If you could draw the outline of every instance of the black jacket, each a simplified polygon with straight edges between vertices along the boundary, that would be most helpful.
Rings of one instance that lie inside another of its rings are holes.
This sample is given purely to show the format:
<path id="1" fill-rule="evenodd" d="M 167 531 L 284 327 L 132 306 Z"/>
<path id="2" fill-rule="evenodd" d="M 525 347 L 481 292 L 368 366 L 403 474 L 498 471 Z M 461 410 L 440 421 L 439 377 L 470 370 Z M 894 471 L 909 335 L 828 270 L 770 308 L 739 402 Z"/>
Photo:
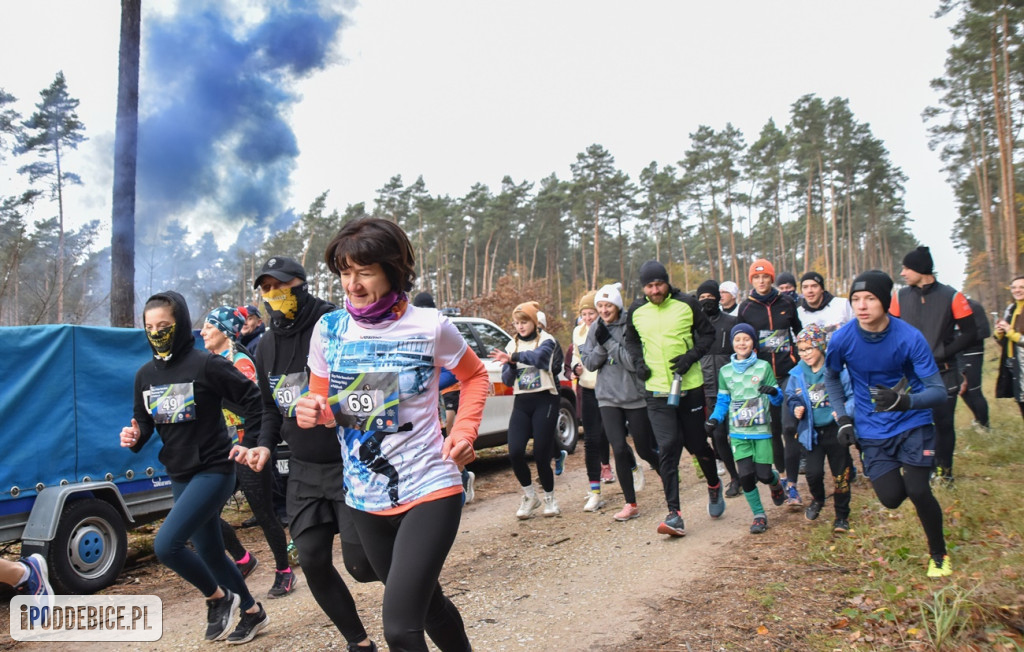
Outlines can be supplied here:
<path id="1" fill-rule="evenodd" d="M 970 306 L 963 295 L 950 286 L 936 282 L 923 287 L 909 286 L 900 289 L 894 302 L 890 306 L 890 312 L 921 331 L 929 345 L 940 371 L 956 370 L 956 354 L 973 344 L 977 337 L 977 328 Z"/>
<path id="2" fill-rule="evenodd" d="M 134 416 L 139 425 L 140 437 L 132 449 L 135 453 L 145 446 L 155 429 L 164 444 L 159 457 L 172 479 L 185 482 L 199 472 L 234 473 L 236 463 L 227 459 L 232 445 L 221 409 L 226 403 L 244 416 L 247 435 L 259 435 L 262 419 L 259 392 L 256 385 L 248 379 L 226 358 L 195 348 L 188 308 L 182 296 L 175 292 L 165 292 L 149 297 L 166 299 L 174 305 L 175 326 L 171 355 L 167 360 L 155 358 L 140 367 L 135 377 Z M 161 406 L 161 399 L 153 394 L 156 387 L 169 409 L 178 408 L 174 422 L 157 424 L 143 393 L 150 395 L 149 404 L 154 406 L 154 411 Z M 181 392 L 166 388 L 169 384 L 182 384 Z M 179 397 L 194 401 L 193 405 L 181 404 Z"/>
<path id="3" fill-rule="evenodd" d="M 776 377 L 780 382 L 787 377 L 797 361 L 796 356 L 795 337 L 803 328 L 797 312 L 796 304 L 792 299 L 773 288 L 767 296 L 763 297 L 753 292 L 739 307 L 738 320 L 749 324 L 758 332 L 759 340 L 757 354 L 759 358 L 770 363 Z M 784 340 L 778 352 L 771 352 L 764 347 L 764 341 L 770 332 L 780 332 Z"/>
<path id="4" fill-rule="evenodd" d="M 705 396 L 709 398 L 717 397 L 719 373 L 722 367 L 729 363 L 733 350 L 731 336 L 731 329 L 738 322 L 738 318 L 720 310 L 717 314 L 707 317 L 715 330 L 715 338 L 709 352 L 700 359 L 703 375 Z"/>

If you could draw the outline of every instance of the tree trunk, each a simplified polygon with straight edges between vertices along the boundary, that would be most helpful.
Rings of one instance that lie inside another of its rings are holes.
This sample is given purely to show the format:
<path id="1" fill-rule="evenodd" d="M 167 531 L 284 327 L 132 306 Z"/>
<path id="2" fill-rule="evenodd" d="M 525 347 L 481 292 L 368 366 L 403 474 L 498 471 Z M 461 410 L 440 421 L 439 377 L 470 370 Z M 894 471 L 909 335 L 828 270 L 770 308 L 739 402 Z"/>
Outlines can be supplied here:
<path id="1" fill-rule="evenodd" d="M 592 290 L 596 289 L 596 284 L 600 274 L 599 258 L 600 246 L 599 242 L 600 238 L 600 203 L 595 207 L 594 214 L 594 237 L 593 260 L 593 271 L 591 277 L 591 282 L 585 289 Z"/>
<path id="2" fill-rule="evenodd" d="M 466 299 L 467 277 L 466 269 L 467 257 L 468 259 L 467 252 L 469 240 L 468 232 L 465 236 L 462 256 L 461 275 L 460 294 L 459 292 L 460 301 L 464 301 Z"/>
<path id="3" fill-rule="evenodd" d="M 135 236 L 135 193 L 138 117 L 138 92 L 140 47 L 141 0 L 122 0 L 118 76 L 118 87 L 114 163 L 112 211 L 111 261 L 110 324 L 116 327 L 130 327 L 134 326 Z"/>
<path id="4" fill-rule="evenodd" d="M 63 212 L 61 155 L 59 142 L 54 142 L 54 148 L 56 167 L 56 182 L 58 206 L 58 246 L 55 278 L 57 295 L 56 300 L 56 323 L 63 323 L 64 292 L 65 244 L 64 217 Z"/>
<path id="5" fill-rule="evenodd" d="M 1009 103 L 1002 90 L 998 72 L 997 35 L 992 32 L 990 64 L 992 81 L 993 105 L 996 123 L 996 131 L 999 150 L 1000 175 L 1001 181 L 1000 195 L 1002 206 L 1002 215 L 1003 253 L 1007 267 L 1007 273 L 1010 278 L 1016 275 L 1017 245 L 1014 187 L 1012 176 L 1012 151 L 1010 143 L 1010 127 L 1008 123 L 1009 107 L 1003 107 Z"/>
<path id="6" fill-rule="evenodd" d="M 812 206 L 813 172 L 809 170 L 808 175 L 806 205 L 805 228 L 804 259 L 804 271 L 807 272 L 808 260 L 810 256 L 812 221 Z"/>

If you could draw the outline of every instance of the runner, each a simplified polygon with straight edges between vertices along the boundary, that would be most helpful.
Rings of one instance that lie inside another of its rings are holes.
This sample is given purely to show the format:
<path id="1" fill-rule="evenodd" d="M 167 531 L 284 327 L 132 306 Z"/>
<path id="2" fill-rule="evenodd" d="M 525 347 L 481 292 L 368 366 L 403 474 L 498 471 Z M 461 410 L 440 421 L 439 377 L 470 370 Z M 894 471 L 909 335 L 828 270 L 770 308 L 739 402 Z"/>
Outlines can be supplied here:
<path id="1" fill-rule="evenodd" d="M 336 534 L 340 537 L 343 562 L 350 575 L 360 583 L 379 581 L 365 554 L 345 498 L 343 460 L 335 430 L 322 426 L 304 430 L 296 422 L 295 405 L 300 396 L 308 393 L 307 361 L 311 338 L 318 320 L 337 307 L 308 293 L 306 270 L 296 261 L 282 256 L 273 256 L 266 261 L 255 281 L 273 327 L 264 335 L 255 358 L 262 402 L 263 420 L 258 446 L 249 452 L 249 467 L 259 470 L 272 463 L 272 453 L 283 440 L 290 449 L 287 500 L 289 526 L 306 580 L 316 602 L 345 639 L 350 651 L 369 652 L 376 646 L 368 637 L 349 589 L 333 562 L 333 548 Z"/>
<path id="2" fill-rule="evenodd" d="M 826 355 L 826 390 L 830 396 L 844 395 L 840 374 L 844 368 L 849 372 L 853 390 L 856 431 L 842 401 L 830 402 L 837 416 L 838 436 L 841 445 L 860 441 L 866 471 L 881 503 L 889 509 L 897 509 L 908 497 L 913 504 L 926 535 L 929 551 L 928 577 L 940 577 L 952 574 L 952 565 L 945 546 L 941 507 L 932 493 L 929 482 L 936 438 L 930 409 L 945 402 L 946 392 L 930 348 L 920 331 L 900 319 L 891 319 L 888 313 L 893 285 L 891 278 L 882 271 L 872 270 L 856 277 L 851 287 L 850 296 L 856 319 L 836 332 L 829 343 Z"/>
<path id="3" fill-rule="evenodd" d="M 800 297 L 797 292 L 795 276 L 791 273 L 787 272 L 783 272 L 778 275 L 776 286 L 780 293 L 784 294 L 794 301 L 794 303 L 799 301 Z"/>
<path id="4" fill-rule="evenodd" d="M 705 401 L 705 413 L 709 415 L 714 412 L 718 393 L 718 379 L 721 368 L 728 364 L 733 353 L 731 332 L 738 319 L 720 310 L 720 297 L 719 284 L 713 280 L 707 280 L 699 286 L 696 295 L 701 308 L 715 329 L 715 339 L 708 353 L 701 358 Z M 724 465 L 731 478 L 724 495 L 729 498 L 738 496 L 740 492 L 740 480 L 732 453 L 729 437 L 728 423 L 723 419 L 711 434 L 712 441 L 716 454 Z"/>
<path id="5" fill-rule="evenodd" d="M 385 640 L 391 650 L 426 650 L 425 628 L 438 648 L 447 652 L 471 650 L 460 612 L 443 593 L 438 577 L 457 534 L 462 511 L 463 491 L 458 467 L 476 459 L 473 447 L 488 390 L 487 371 L 451 322 L 436 310 L 413 308 L 406 298 L 415 278 L 414 252 L 406 234 L 394 223 L 378 218 L 362 218 L 346 222 L 329 244 L 324 257 L 329 269 L 340 277 L 346 296 L 345 309 L 324 314 L 318 321 L 309 347 L 310 394 L 298 400 L 296 415 L 299 427 L 337 426 L 344 464 L 346 495 L 360 540 L 375 572 L 384 582 L 382 617 Z M 442 366 L 452 370 L 461 384 L 460 410 L 448 438 L 442 438 L 438 412 L 438 378 Z"/>
<path id="6" fill-rule="evenodd" d="M 549 517 L 558 516 L 560 511 L 554 492 L 554 476 L 551 462 L 554 449 L 559 400 L 557 392 L 557 369 L 562 366 L 563 354 L 558 342 L 540 325 L 538 315 L 541 308 L 537 302 L 526 302 L 518 305 L 512 312 L 513 325 L 516 332 L 504 351 L 493 350 L 490 357 L 502 363 L 502 382 L 512 388 L 515 395 L 508 430 L 508 450 L 514 473 L 524 493 L 516 515 L 520 519 L 529 519 L 542 504 L 535 491 L 526 457 L 526 443 L 531 437 L 534 441 L 533 451 L 539 480 L 545 493 L 543 500 L 543 515 Z"/>
<path id="7" fill-rule="evenodd" d="M 770 411 L 765 403 L 782 404 L 782 395 L 769 364 L 755 355 L 758 340 L 755 330 L 748 324 L 741 322 L 732 327 L 731 338 L 734 351 L 729 364 L 721 368 L 719 375 L 719 388 L 715 410 L 705 424 L 705 429 L 710 435 L 726 417 L 730 420 L 730 439 L 744 495 L 753 513 L 753 521 L 749 531 L 752 535 L 764 533 L 767 528 L 767 519 L 760 498 L 757 482 L 770 485 L 772 501 L 777 506 L 781 505 L 785 498 L 778 472 L 771 468 L 773 455 L 771 444 Z"/>
<path id="8" fill-rule="evenodd" d="M 595 512 L 605 505 L 606 501 L 601 497 L 602 465 L 600 449 L 608 446 L 602 422 L 598 399 L 595 394 L 597 374 L 583 364 L 579 349 L 587 341 L 588 333 L 598 316 L 595 304 L 596 291 L 591 291 L 584 294 L 579 301 L 578 308 L 580 323 L 572 332 L 573 350 L 571 361 L 572 371 L 578 382 L 585 451 L 585 463 L 589 486 L 589 491 L 582 511 Z"/>
<path id="9" fill-rule="evenodd" d="M 274 557 L 276 566 L 274 582 L 268 593 L 268 597 L 275 598 L 287 595 L 295 590 L 297 579 L 290 566 L 287 553 L 287 537 L 272 505 L 272 486 L 273 478 L 269 467 L 257 472 L 243 464 L 235 468 L 240 486 Z M 219 306 L 207 315 L 200 333 L 207 351 L 228 359 L 250 381 L 257 383 L 256 370 L 253 361 L 240 345 L 238 341 L 245 320 L 240 310 L 227 306 Z M 220 518 L 222 533 L 227 548 L 238 565 L 244 578 L 258 565 L 255 558 L 242 546 L 233 528 Z M 226 407 L 223 412 L 233 442 L 247 448 L 253 446 L 257 442 L 245 439 L 244 418 Z"/>
<path id="10" fill-rule="evenodd" d="M 723 313 L 734 317 L 738 315 L 740 292 L 736 283 L 732 281 L 724 281 L 719 285 L 720 301 L 720 308 Z"/>
<path id="11" fill-rule="evenodd" d="M 853 320 L 854 316 L 848 299 L 835 297 L 824 288 L 824 279 L 821 274 L 810 270 L 801 277 L 801 287 L 802 297 L 797 303 L 797 312 L 801 323 L 803 327 L 813 324 L 820 325 L 830 339 L 832 333 L 843 325 Z"/>
<path id="12" fill-rule="evenodd" d="M 982 392 L 982 370 L 985 342 L 993 334 L 988 318 L 983 306 L 973 299 L 967 298 L 976 327 L 976 340 L 962 351 L 959 358 L 959 365 L 963 381 L 960 390 L 960 395 L 974 416 L 974 424 L 985 430 L 990 428 L 988 403 Z"/>
<path id="13" fill-rule="evenodd" d="M 244 308 L 245 322 L 239 339 L 241 344 L 246 348 L 250 356 L 255 356 L 256 351 L 266 329 L 257 306 L 253 305 L 246 305 Z"/>
<path id="14" fill-rule="evenodd" d="M 679 510 L 679 463 L 684 446 L 695 458 L 708 484 L 708 513 L 714 519 L 724 514 L 725 502 L 713 452 L 703 428 L 704 398 L 702 388 L 702 375 L 699 360 L 709 349 L 714 337 L 714 329 L 692 296 L 686 295 L 669 284 L 667 270 L 659 261 L 650 260 L 641 266 L 639 275 L 645 297 L 632 305 L 627 317 L 626 350 L 635 361 L 639 379 L 645 382 L 647 409 L 659 453 L 659 469 L 669 513 L 656 530 L 660 533 L 678 537 L 685 536 L 685 524 Z"/>
<path id="15" fill-rule="evenodd" d="M 145 304 L 143 315 L 146 334 L 155 357 L 141 367 L 135 377 L 133 421 L 120 432 L 120 445 L 138 453 L 156 430 L 164 446 L 159 456 L 170 476 L 174 504 L 157 533 L 153 548 L 159 560 L 202 592 L 207 602 L 206 639 L 243 643 L 249 641 L 270 622 L 261 605 L 253 599 L 236 565 L 225 555 L 219 520 L 221 508 L 234 490 L 236 480 L 234 460 L 242 450 L 232 446 L 221 407 L 225 401 L 242 407 L 250 437 L 258 437 L 261 421 L 259 390 L 225 358 L 195 349 L 188 308 L 182 295 L 170 291 L 152 295 Z M 229 630 L 234 609 L 239 607 L 242 615 L 234 631 Z M 186 545 L 191 541 L 194 552 Z"/>
<path id="16" fill-rule="evenodd" d="M 995 336 L 1000 345 L 1000 364 L 996 389 L 996 398 L 1011 398 L 1016 401 L 1024 418 L 1024 348 L 1020 344 L 1024 328 L 1024 276 L 1018 276 L 1010 283 L 1010 289 L 1014 302 L 1007 307 L 1002 318 L 995 323 Z"/>
<path id="17" fill-rule="evenodd" d="M 654 468 L 658 469 L 658 458 L 652 448 L 653 435 L 647 413 L 643 384 L 635 375 L 636 363 L 624 347 L 626 322 L 619 282 L 601 287 L 596 294 L 596 308 L 600 317 L 587 334 L 587 340 L 581 348 L 581 357 L 585 368 L 596 373 L 595 393 L 603 423 L 614 453 L 619 481 L 627 504 L 612 517 L 619 522 L 639 517 L 636 493 L 645 487 L 644 474 L 626 440 L 627 434 L 632 434 L 638 455 Z"/>
<path id="18" fill-rule="evenodd" d="M 956 358 L 957 354 L 973 343 L 978 335 L 971 309 L 965 297 L 955 289 L 936 280 L 933 260 L 928 247 L 921 246 L 904 256 L 901 276 L 908 285 L 900 289 L 890 309 L 891 314 L 920 330 L 929 346 L 942 376 L 942 381 L 947 393 L 946 401 L 932 409 L 936 433 L 935 452 L 935 478 L 946 487 L 953 483 L 953 462 L 956 440 L 954 420 L 956 402 L 962 380 Z"/>

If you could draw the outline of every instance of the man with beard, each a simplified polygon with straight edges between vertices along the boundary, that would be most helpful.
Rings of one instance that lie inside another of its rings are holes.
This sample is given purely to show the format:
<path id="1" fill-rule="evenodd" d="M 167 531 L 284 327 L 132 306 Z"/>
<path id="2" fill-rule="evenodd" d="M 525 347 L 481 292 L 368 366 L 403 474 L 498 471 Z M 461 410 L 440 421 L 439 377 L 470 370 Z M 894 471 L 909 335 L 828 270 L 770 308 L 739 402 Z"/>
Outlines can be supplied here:
<path id="1" fill-rule="evenodd" d="M 708 484 L 708 514 L 715 519 L 724 514 L 725 504 L 721 483 L 718 478 L 714 452 L 708 443 L 704 427 L 704 398 L 701 390 L 703 378 L 698 362 L 709 351 L 715 330 L 692 296 L 683 293 L 669 284 L 667 270 L 659 261 L 650 260 L 640 267 L 640 279 L 645 297 L 634 303 L 628 314 L 625 345 L 633 360 L 637 361 L 637 377 L 645 383 L 648 415 L 659 450 L 659 467 L 669 513 L 656 531 L 676 537 L 685 536 L 685 525 L 680 513 L 679 486 L 679 463 L 684 447 L 696 458 Z"/>
<path id="2" fill-rule="evenodd" d="M 246 348 L 250 355 L 254 356 L 256 352 L 258 345 L 265 331 L 265 326 L 257 306 L 253 305 L 244 305 L 245 322 L 241 330 L 240 343 Z"/>
<path id="3" fill-rule="evenodd" d="M 714 411 L 717 399 L 719 383 L 719 370 L 730 362 L 730 357 L 733 353 L 731 331 L 738 321 L 736 317 L 725 313 L 720 306 L 721 297 L 717 281 L 708 280 L 699 285 L 696 295 L 702 311 L 708 318 L 715 330 L 714 342 L 706 355 L 701 358 L 701 365 L 703 374 L 706 414 L 711 415 Z M 736 497 L 740 491 L 740 483 L 729 440 L 728 420 L 724 419 L 713 428 L 712 439 L 715 451 L 725 466 L 730 476 L 730 481 L 725 493 L 726 497 Z"/>
<path id="4" fill-rule="evenodd" d="M 254 357 L 263 405 L 263 427 L 260 432 L 259 445 L 248 453 L 250 466 L 259 471 L 271 458 L 271 452 L 284 439 L 290 448 L 287 500 L 290 529 L 306 579 L 317 603 L 346 639 L 349 650 L 375 650 L 362 624 L 352 595 L 333 563 L 332 551 L 335 533 L 340 535 L 342 553 L 347 570 L 359 582 L 372 582 L 378 579 L 367 560 L 345 502 L 341 450 L 335 429 L 322 426 L 304 430 L 296 424 L 295 406 L 299 398 L 308 393 L 307 361 L 311 336 L 320 317 L 337 307 L 309 294 L 304 267 L 291 258 L 274 256 L 264 264 L 255 282 L 262 295 L 264 310 L 270 324 Z"/>

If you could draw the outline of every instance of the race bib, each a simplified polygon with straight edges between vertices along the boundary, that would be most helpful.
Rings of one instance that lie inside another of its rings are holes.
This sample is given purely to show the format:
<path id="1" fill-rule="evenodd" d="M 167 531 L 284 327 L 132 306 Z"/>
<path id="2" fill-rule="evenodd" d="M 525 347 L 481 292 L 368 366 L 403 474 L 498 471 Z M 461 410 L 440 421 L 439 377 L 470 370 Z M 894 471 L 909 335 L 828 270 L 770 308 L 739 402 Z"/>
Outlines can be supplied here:
<path id="1" fill-rule="evenodd" d="M 282 375 L 273 375 L 269 377 L 273 399 L 282 415 L 286 417 L 295 417 L 295 407 L 298 400 L 308 392 L 308 378 L 305 371 Z"/>
<path id="2" fill-rule="evenodd" d="M 399 381 L 397 372 L 378 372 L 358 373 L 330 372 L 330 395 L 329 402 L 339 425 L 343 427 L 365 431 L 397 432 L 399 425 L 398 417 L 399 399 Z"/>
<path id="3" fill-rule="evenodd" d="M 176 383 L 164 385 L 152 386 L 143 396 L 147 407 L 156 424 L 164 424 L 188 422 L 196 420 L 194 388 L 192 383 Z"/>
<path id="4" fill-rule="evenodd" d="M 768 424 L 767 410 L 761 397 L 757 397 L 746 400 L 736 400 L 732 402 L 730 413 L 730 425 L 739 428 L 746 428 Z"/>
<path id="5" fill-rule="evenodd" d="M 520 390 L 527 391 L 541 388 L 541 381 L 540 370 L 536 367 L 524 367 L 517 370 L 517 385 Z"/>
<path id="6" fill-rule="evenodd" d="M 808 386 L 808 397 L 810 400 L 811 405 L 813 409 L 830 407 L 827 392 L 824 383 L 816 383 Z"/>
<path id="7" fill-rule="evenodd" d="M 769 353 L 788 353 L 790 349 L 789 329 L 782 329 L 780 330 L 763 330 L 759 332 L 759 351 Z"/>

